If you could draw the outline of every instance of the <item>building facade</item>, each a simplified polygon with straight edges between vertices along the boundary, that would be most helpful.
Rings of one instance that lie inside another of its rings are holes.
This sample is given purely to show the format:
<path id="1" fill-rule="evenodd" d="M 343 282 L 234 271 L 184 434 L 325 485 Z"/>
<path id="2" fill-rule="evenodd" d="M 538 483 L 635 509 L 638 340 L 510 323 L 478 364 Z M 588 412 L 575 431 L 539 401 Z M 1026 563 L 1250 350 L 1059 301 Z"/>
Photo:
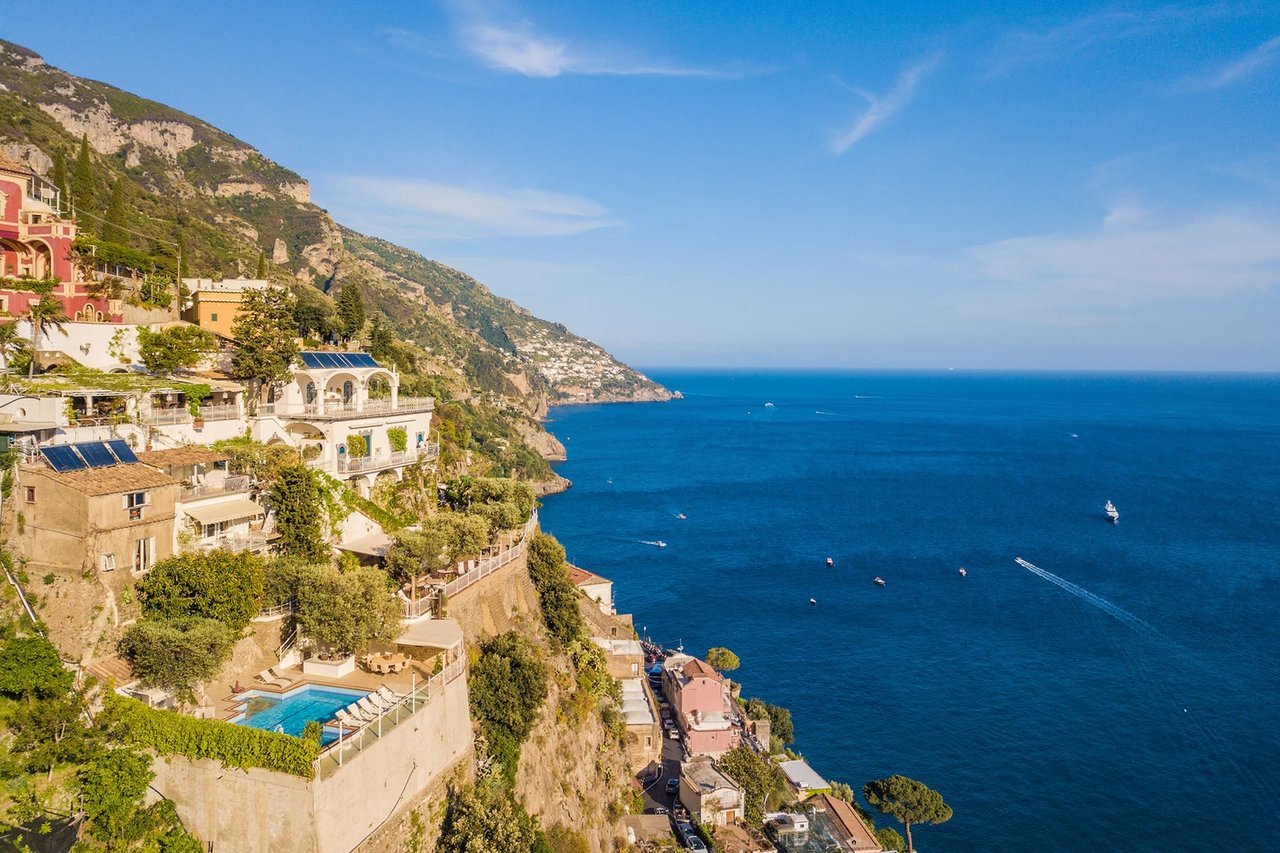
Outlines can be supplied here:
<path id="1" fill-rule="evenodd" d="M 673 716 L 685 741 L 687 750 L 694 755 L 718 756 L 737 746 L 740 741 L 739 731 L 734 724 L 730 689 L 727 681 L 705 662 L 687 655 L 671 655 L 663 663 L 663 681 L 666 696 L 671 705 Z"/>

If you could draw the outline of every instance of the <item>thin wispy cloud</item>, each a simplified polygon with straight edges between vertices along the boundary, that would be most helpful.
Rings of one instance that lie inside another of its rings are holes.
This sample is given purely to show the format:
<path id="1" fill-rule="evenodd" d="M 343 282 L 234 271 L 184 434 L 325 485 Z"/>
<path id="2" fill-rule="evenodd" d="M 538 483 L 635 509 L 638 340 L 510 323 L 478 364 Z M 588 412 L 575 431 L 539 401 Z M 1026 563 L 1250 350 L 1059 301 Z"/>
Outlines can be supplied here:
<path id="1" fill-rule="evenodd" d="M 1143 36 L 1179 24 L 1224 14 L 1220 6 L 1185 7 L 1168 6 L 1148 11 L 1129 11 L 1115 10 L 1083 16 L 1044 30 L 1019 30 L 1006 34 L 986 61 L 988 76 L 999 77 L 1019 67 L 1069 58 L 1096 45 Z"/>
<path id="2" fill-rule="evenodd" d="M 565 75 L 593 75 L 734 78 L 762 73 L 761 69 L 704 67 L 640 57 L 621 49 L 573 43 L 566 37 L 539 32 L 531 20 L 513 19 L 479 3 L 461 3 L 454 6 L 456 37 L 461 47 L 489 68 L 536 78 L 553 78 Z"/>
<path id="3" fill-rule="evenodd" d="M 1228 63 L 1210 75 L 1190 81 L 1190 87 L 1199 90 L 1214 90 L 1224 88 L 1243 81 L 1276 65 L 1280 58 L 1280 36 L 1276 36 L 1256 47 L 1234 61 Z"/>
<path id="4" fill-rule="evenodd" d="M 1236 209 L 1205 212 L 1175 220 L 1157 220 L 1144 210 L 1137 216 L 1132 208 L 1113 208 L 1101 223 L 1087 230 L 1019 237 L 975 247 L 969 253 L 979 278 L 1014 285 L 1012 301 L 1039 305 L 1046 310 L 1064 308 L 1090 312 L 1160 304 L 1210 302 L 1244 291 L 1258 291 L 1280 286 L 1280 217 L 1272 213 Z"/>
<path id="5" fill-rule="evenodd" d="M 940 52 L 903 70 L 892 89 L 884 95 L 877 95 L 848 87 L 867 101 L 867 108 L 848 130 L 837 134 L 831 139 L 831 149 L 834 154 L 840 155 L 873 132 L 909 104 L 919 83 L 939 66 L 944 55 Z"/>
<path id="6" fill-rule="evenodd" d="M 341 176 L 336 181 L 339 197 L 337 203 L 351 219 L 359 221 L 362 228 L 380 228 L 375 233 L 406 239 L 473 239 L 502 236 L 542 237 L 574 235 L 602 228 L 622 227 L 622 223 L 610 217 L 602 205 L 581 197 L 533 189 L 484 189 L 447 184 L 428 180 L 411 180 L 358 176 Z"/>

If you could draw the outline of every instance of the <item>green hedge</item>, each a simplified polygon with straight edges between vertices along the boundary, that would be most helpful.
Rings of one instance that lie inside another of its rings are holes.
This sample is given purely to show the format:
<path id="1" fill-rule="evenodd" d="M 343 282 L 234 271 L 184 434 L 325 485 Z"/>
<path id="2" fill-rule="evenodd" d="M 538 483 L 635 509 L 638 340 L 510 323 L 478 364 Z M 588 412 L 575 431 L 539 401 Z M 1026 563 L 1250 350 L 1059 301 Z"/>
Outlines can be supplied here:
<path id="1" fill-rule="evenodd" d="M 198 719 L 173 712 L 148 708 L 144 703 L 108 692 L 105 697 L 106 713 L 113 730 L 120 738 L 140 747 L 152 749 L 162 755 L 181 755 L 191 759 L 208 758 L 220 761 L 225 767 L 242 768 L 257 767 L 307 778 L 314 776 L 313 764 L 319 754 L 319 744 L 314 741 L 217 720 Z"/>

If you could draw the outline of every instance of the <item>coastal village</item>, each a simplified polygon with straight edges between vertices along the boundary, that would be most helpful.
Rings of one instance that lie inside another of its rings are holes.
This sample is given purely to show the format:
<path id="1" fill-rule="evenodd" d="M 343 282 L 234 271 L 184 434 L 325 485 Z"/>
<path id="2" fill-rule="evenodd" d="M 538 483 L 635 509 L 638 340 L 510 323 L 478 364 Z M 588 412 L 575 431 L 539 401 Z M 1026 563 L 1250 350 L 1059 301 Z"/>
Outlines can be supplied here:
<path id="1" fill-rule="evenodd" d="M 357 345 L 360 332 L 309 340 L 270 312 L 293 297 L 270 277 L 160 279 L 83 234 L 55 185 L 24 161 L 0 158 L 0 316 L 0 352 L 5 365 L 0 403 L 6 598 L 25 618 L 0 655 L 57 653 L 49 680 L 10 693 L 30 700 L 67 674 L 89 717 L 149 757 L 148 802 L 168 808 L 199 850 L 331 851 L 445 848 L 422 828 L 423 816 L 470 779 L 517 775 L 548 731 L 543 696 L 560 693 L 563 718 L 597 720 L 606 732 L 593 768 L 616 787 L 605 824 L 575 825 L 573 815 L 537 814 L 561 835 L 598 850 L 879 851 L 885 848 L 849 788 L 825 779 L 778 736 L 784 710 L 742 696 L 725 660 L 702 659 L 643 641 L 617 606 L 611 581 L 567 562 L 554 540 L 540 531 L 534 491 L 518 479 L 456 475 L 444 463 L 434 398 L 400 393 L 406 377 Z M 64 813 L 57 830 L 75 842 L 89 811 Z M 535 688 L 514 687 L 516 671 L 533 659 L 542 670 Z M 8 841 L 27 843 L 48 828 L 40 819 L 9 832 Z M 491 710 L 503 701 L 530 704 L 522 724 Z M 254 374 L 245 361 L 286 353 L 274 373 Z M 459 832 L 456 800 L 437 833 Z"/>

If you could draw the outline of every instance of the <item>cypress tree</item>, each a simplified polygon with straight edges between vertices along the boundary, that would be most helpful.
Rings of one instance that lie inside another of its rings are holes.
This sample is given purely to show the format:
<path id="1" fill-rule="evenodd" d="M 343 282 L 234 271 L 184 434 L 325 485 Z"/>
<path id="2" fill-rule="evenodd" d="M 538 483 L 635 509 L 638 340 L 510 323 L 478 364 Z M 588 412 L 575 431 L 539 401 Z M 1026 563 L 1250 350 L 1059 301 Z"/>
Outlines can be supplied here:
<path id="1" fill-rule="evenodd" d="M 338 295 L 336 315 L 340 333 L 344 339 L 351 339 L 363 327 L 365 320 L 365 312 L 358 284 L 353 281 L 347 281 L 342 286 Z"/>
<path id="2" fill-rule="evenodd" d="M 126 227 L 127 214 L 126 209 L 126 194 L 127 190 L 125 179 L 122 175 L 114 184 L 102 228 L 101 236 L 104 241 L 121 244 L 129 244 L 129 237 Z"/>
<path id="3" fill-rule="evenodd" d="M 63 151 L 58 150 L 55 154 L 51 176 L 51 180 L 60 193 L 60 212 L 65 213 L 69 208 L 69 191 L 66 159 Z"/>
<path id="4" fill-rule="evenodd" d="M 88 212 L 96 212 L 97 200 L 95 187 L 93 166 L 86 134 L 83 134 L 78 154 L 71 179 L 71 189 L 72 201 L 77 209 Z"/>
<path id="5" fill-rule="evenodd" d="M 261 280 L 266 279 L 267 273 L 267 265 L 264 251 L 260 251 L 255 278 Z"/>

